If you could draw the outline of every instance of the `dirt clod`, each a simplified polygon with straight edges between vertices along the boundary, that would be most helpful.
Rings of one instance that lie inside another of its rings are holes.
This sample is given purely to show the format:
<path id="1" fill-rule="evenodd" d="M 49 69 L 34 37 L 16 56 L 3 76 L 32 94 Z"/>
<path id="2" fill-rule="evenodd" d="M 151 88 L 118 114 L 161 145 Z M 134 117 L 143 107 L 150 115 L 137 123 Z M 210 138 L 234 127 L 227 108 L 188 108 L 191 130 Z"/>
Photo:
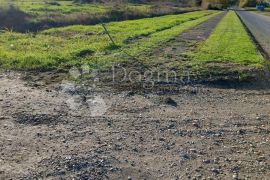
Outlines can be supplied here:
<path id="1" fill-rule="evenodd" d="M 36 125 L 45 124 L 56 124 L 60 122 L 61 120 L 59 115 L 43 114 L 38 114 L 22 113 L 18 113 L 14 115 L 13 116 L 17 119 L 15 120 L 17 123 L 24 124 Z"/>
<path id="2" fill-rule="evenodd" d="M 169 97 L 165 99 L 165 103 L 168 105 L 170 105 L 176 107 L 177 107 L 177 102 L 172 99 L 172 98 Z"/>
<path id="3" fill-rule="evenodd" d="M 77 53 L 76 56 L 79 57 L 83 57 L 91 55 L 95 53 L 93 50 L 85 49 L 87 50 L 83 50 Z"/>

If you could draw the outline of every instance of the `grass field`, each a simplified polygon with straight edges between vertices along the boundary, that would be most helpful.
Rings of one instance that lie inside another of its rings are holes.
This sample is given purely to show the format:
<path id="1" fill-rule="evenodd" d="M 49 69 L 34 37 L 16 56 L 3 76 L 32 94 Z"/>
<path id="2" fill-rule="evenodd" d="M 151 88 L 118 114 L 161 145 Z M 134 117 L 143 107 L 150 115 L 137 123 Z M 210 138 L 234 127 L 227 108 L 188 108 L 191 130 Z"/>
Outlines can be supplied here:
<path id="1" fill-rule="evenodd" d="M 95 68 L 105 68 L 110 66 L 114 63 L 124 62 L 130 60 L 132 56 L 138 58 L 143 63 L 147 63 L 149 58 L 147 54 L 151 52 L 164 43 L 177 36 L 183 32 L 205 21 L 221 12 L 219 11 L 199 11 L 176 15 L 168 15 L 158 17 L 107 23 L 105 25 L 114 41 L 112 42 L 101 25 L 75 25 L 56 28 L 52 28 L 34 33 L 20 33 L 9 31 L 0 31 L 0 66 L 4 68 L 20 70 L 38 70 L 67 69 L 73 66 L 78 66 L 85 64 Z M 206 41 L 199 45 L 195 51 L 187 52 L 186 55 L 190 61 L 185 62 L 185 67 L 190 67 L 191 71 L 200 74 L 210 73 L 218 74 L 236 72 L 236 71 L 241 73 L 247 70 L 258 70 L 264 67 L 264 59 L 234 11 L 230 11 L 219 23 Z"/>
<path id="2" fill-rule="evenodd" d="M 38 1 L 13 1 L 9 2 L 5 0 L 0 0 L 2 6 L 4 6 L 10 4 L 31 15 L 36 17 L 49 16 L 65 15 L 75 13 L 96 14 L 100 13 L 104 13 L 109 10 L 107 9 L 111 6 L 106 6 L 106 4 L 97 4 L 93 3 L 89 4 L 76 4 L 71 1 L 57 1 L 57 5 L 48 3 L 45 3 L 48 1 L 42 1 L 44 0 Z M 146 12 L 148 12 L 151 6 L 152 5 L 140 4 L 127 4 L 126 8 L 127 8 L 131 10 L 136 10 Z"/>
<path id="3" fill-rule="evenodd" d="M 54 15 L 76 13 L 76 12 L 83 13 L 92 13 L 90 14 L 98 13 L 102 13 L 106 11 L 106 10 L 105 6 L 94 4 L 81 5 L 73 4 L 72 1 L 60 1 L 56 2 L 60 5 L 53 5 L 44 3 L 46 2 L 41 1 L 37 2 L 37 1 L 32 2 L 30 1 L 18 1 L 12 4 L 14 5 L 23 11 L 31 15 L 35 16 L 46 15 L 50 16 Z"/>
<path id="4" fill-rule="evenodd" d="M 234 11 L 230 11 L 223 19 L 216 28 L 211 35 L 198 49 L 196 53 L 192 55 L 194 60 L 193 65 L 200 68 L 205 68 L 204 65 L 216 63 L 216 67 L 218 67 L 218 64 L 222 65 L 226 64 L 231 65 L 232 70 L 237 67 L 254 68 L 263 68 L 263 57 L 257 49 L 251 38 L 246 31 L 243 25 L 238 17 Z M 222 69 L 221 68 L 217 68 L 217 72 Z"/>
<path id="5" fill-rule="evenodd" d="M 75 25 L 79 24 L 88 25 L 94 25 L 103 22 L 120 21 L 134 19 L 138 19 L 150 17 L 154 17 L 163 15 L 176 14 L 195 11 L 200 9 L 197 7 L 181 7 L 170 5 L 172 6 L 162 6 L 157 4 L 123 3 L 116 3 L 112 1 L 109 3 L 101 3 L 79 4 L 73 3 L 73 1 L 51 1 L 41 0 L 37 1 L 27 0 L 11 0 L 13 1 L 0 0 L 0 18 L 4 19 L 4 21 L 0 21 L 0 28 L 5 27 L 20 32 L 25 32 L 29 31 L 33 32 L 55 27 L 61 27 L 69 25 Z M 6 22 L 7 18 L 8 16 L 9 22 Z"/>
<path id="6" fill-rule="evenodd" d="M 4 31 L 0 32 L 0 63 L 1 67 L 25 70 L 47 70 L 62 67 L 67 67 L 84 63 L 94 66 L 98 66 L 109 65 L 114 62 L 123 61 L 126 52 L 132 55 L 139 55 L 141 52 L 150 50 L 162 43 L 179 34 L 185 30 L 194 26 L 210 18 L 212 15 L 217 13 L 217 11 L 202 11 L 176 15 L 171 15 L 153 18 L 149 18 L 138 20 L 132 20 L 120 22 L 107 23 L 106 26 L 115 40 L 117 45 L 113 46 L 101 25 L 89 26 L 71 26 L 60 28 L 54 28 L 34 34 L 32 33 L 19 33 Z"/>

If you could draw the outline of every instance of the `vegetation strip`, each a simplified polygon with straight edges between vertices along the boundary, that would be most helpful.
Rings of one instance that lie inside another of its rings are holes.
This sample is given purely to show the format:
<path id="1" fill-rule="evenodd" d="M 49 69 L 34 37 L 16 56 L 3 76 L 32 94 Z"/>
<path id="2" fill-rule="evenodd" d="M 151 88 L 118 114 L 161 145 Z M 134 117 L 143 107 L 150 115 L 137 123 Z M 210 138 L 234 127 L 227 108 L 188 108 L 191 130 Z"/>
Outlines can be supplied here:
<path id="1" fill-rule="evenodd" d="M 213 62 L 218 63 L 234 63 L 242 65 L 249 65 L 253 67 L 258 67 L 256 68 L 262 67 L 263 62 L 263 58 L 256 48 L 256 47 L 252 40 L 249 36 L 240 20 L 237 16 L 235 12 L 230 11 L 223 19 L 219 24 L 211 35 L 207 41 L 200 46 L 197 52 L 194 56 L 196 63 L 209 63 Z"/>
<path id="2" fill-rule="evenodd" d="M 237 11 L 237 14 L 243 24 L 245 24 L 245 26 L 247 31 L 250 35 L 255 43 L 256 43 L 257 47 L 264 57 L 265 59 L 270 60 L 270 45 L 269 47 L 270 39 L 269 35 L 270 33 L 270 18 L 250 12 L 242 11 Z M 256 23 L 261 22 L 258 24 Z"/>
<path id="3" fill-rule="evenodd" d="M 187 29 L 192 27 L 208 19 L 217 13 L 217 11 L 203 11 L 199 12 L 195 12 L 178 15 L 171 15 L 154 18 L 149 18 L 143 19 L 109 23 L 106 25 L 110 33 L 117 43 L 117 47 L 113 46 L 104 31 L 101 25 L 89 26 L 70 26 L 62 28 L 55 28 L 37 33 L 38 34 L 28 33 L 23 34 L 3 30 L 0 34 L 0 65 L 5 68 L 29 70 L 39 69 L 40 70 L 46 70 L 59 67 L 65 67 L 84 63 L 93 64 L 110 64 L 111 62 L 120 61 L 119 56 L 123 54 L 122 50 L 126 50 L 131 54 L 135 55 L 141 52 L 146 51 L 175 36 Z"/>
<path id="4" fill-rule="evenodd" d="M 191 28 L 170 40 L 170 41 L 164 43 L 152 51 L 144 53 L 145 61 L 142 62 L 153 70 L 155 66 L 157 72 L 163 72 L 167 70 L 175 70 L 178 76 L 185 76 L 189 68 L 189 64 L 192 60 L 187 55 L 188 52 L 194 51 L 199 44 L 204 42 L 210 35 L 212 31 L 220 21 L 226 14 L 226 12 L 223 12 L 196 26 Z"/>
<path id="5" fill-rule="evenodd" d="M 149 17 L 153 17 L 171 14 L 177 14 L 196 11 L 201 9 L 198 7 L 194 7 L 194 5 L 188 8 L 169 6 L 157 6 L 153 4 L 133 3 L 119 3 L 115 2 L 105 3 L 82 3 L 82 1 L 76 3 L 73 1 L 49 1 L 45 0 L 35 1 L 28 1 L 14 0 L 10 2 L 6 0 L 0 0 L 0 20 L 0 28 L 7 28 L 19 32 L 29 32 L 27 31 L 35 32 L 46 29 L 56 27 L 63 27 L 69 25 L 83 24 L 86 25 L 94 25 L 103 22 L 120 21 L 132 19 L 139 19 Z M 187 2 L 183 2 L 185 3 L 190 4 Z"/>

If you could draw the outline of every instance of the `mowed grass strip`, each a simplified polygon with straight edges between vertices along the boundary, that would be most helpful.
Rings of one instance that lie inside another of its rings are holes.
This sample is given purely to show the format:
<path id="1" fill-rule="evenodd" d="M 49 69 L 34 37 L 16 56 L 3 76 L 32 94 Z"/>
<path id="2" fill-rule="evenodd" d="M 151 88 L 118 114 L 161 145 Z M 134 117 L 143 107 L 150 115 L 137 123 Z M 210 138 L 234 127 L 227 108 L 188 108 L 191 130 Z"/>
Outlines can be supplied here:
<path id="1" fill-rule="evenodd" d="M 116 61 L 121 61 L 118 56 L 123 54 L 123 49 L 134 55 L 152 48 L 187 29 L 192 27 L 208 19 L 218 12 L 216 11 L 201 11 L 177 15 L 170 15 L 160 17 L 109 23 L 106 26 L 117 43 L 117 47 L 113 46 L 110 41 L 104 30 L 100 25 L 90 26 L 70 26 L 62 28 L 55 28 L 37 33 L 38 34 L 28 33 L 19 33 L 4 31 L 0 32 L 0 66 L 5 68 L 27 70 L 47 70 L 62 67 L 60 68 L 87 63 L 91 65 L 100 64 L 109 64 Z"/>
<path id="2" fill-rule="evenodd" d="M 223 19 L 218 25 L 208 39 L 199 47 L 198 51 L 194 54 L 193 58 L 195 63 L 233 63 L 241 65 L 249 65 L 253 67 L 262 67 L 263 61 L 263 57 L 257 49 L 250 36 L 249 36 L 240 20 L 234 11 L 230 11 Z"/>

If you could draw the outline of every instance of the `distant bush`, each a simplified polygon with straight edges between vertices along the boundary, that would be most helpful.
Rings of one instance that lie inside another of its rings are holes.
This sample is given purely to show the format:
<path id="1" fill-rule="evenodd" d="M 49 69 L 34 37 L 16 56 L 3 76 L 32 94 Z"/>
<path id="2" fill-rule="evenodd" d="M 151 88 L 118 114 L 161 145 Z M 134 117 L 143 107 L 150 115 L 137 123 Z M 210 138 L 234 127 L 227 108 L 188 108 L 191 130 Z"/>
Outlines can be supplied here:
<path id="1" fill-rule="evenodd" d="M 85 3 L 102 3 L 113 4 L 117 4 L 134 3 L 144 3 L 161 4 L 172 4 L 176 5 L 193 7 L 196 6 L 200 6 L 200 4 L 201 0 L 165 0 L 167 1 L 163 0 L 113 0 L 115 1 L 107 0 L 73 0 L 74 3 L 84 4 Z"/>
<path id="2" fill-rule="evenodd" d="M 265 0 L 240 0 L 239 6 L 242 7 L 254 7 L 258 4 L 263 4 L 267 6 L 268 3 L 267 2 L 269 1 Z"/>
<path id="3" fill-rule="evenodd" d="M 229 0 L 202 0 L 202 7 L 205 9 L 220 9 L 227 8 L 229 5 Z"/>

